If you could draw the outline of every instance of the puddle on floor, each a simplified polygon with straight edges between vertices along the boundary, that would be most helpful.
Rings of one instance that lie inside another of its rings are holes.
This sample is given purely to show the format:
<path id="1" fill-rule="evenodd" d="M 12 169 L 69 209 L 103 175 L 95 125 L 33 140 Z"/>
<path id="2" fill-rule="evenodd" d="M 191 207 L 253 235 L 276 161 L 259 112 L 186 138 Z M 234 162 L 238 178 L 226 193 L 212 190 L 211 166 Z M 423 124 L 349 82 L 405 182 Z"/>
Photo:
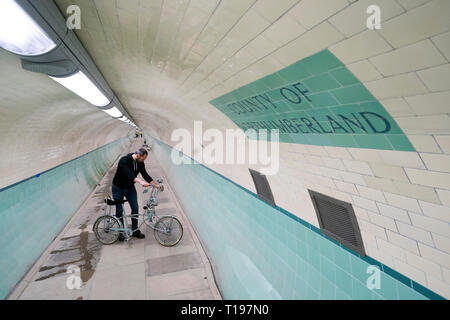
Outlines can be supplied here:
<path id="1" fill-rule="evenodd" d="M 85 283 L 92 277 L 92 276 L 95 271 L 94 266 L 93 268 L 92 262 L 93 254 L 91 250 L 89 250 L 88 244 L 89 236 L 89 232 L 85 231 L 83 231 L 80 235 L 80 252 L 81 250 L 82 257 L 85 263 L 80 269 L 81 269 L 81 278 L 84 284 Z M 96 237 L 94 241 L 97 241 Z"/>
<path id="2" fill-rule="evenodd" d="M 35 277 L 35 281 L 42 281 L 67 272 L 68 267 L 72 265 L 76 266 L 80 268 L 80 276 L 84 284 L 85 283 L 90 280 L 95 271 L 96 266 L 101 257 L 102 245 L 96 238 L 94 234 L 83 230 L 79 235 L 70 237 L 62 238 L 55 249 L 51 251 L 47 260 L 41 267 Z"/>

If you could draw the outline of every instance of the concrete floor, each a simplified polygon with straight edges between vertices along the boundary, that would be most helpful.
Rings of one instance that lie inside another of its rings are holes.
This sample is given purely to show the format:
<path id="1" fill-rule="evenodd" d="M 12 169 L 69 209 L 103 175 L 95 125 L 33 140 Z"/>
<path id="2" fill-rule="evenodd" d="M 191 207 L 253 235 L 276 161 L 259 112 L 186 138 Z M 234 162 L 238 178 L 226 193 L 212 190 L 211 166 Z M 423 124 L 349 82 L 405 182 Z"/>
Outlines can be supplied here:
<path id="1" fill-rule="evenodd" d="M 158 195 L 159 204 L 156 208 L 157 215 L 176 215 L 183 224 L 184 233 L 180 242 L 175 247 L 162 247 L 155 239 L 152 230 L 143 224 L 140 229 L 146 236 L 145 240 L 132 238 L 129 242 L 117 242 L 111 245 L 102 245 L 96 238 L 92 231 L 92 225 L 98 217 L 103 214 L 103 200 L 106 195 L 111 193 L 111 182 L 116 170 L 118 159 L 85 202 L 62 231 L 14 290 L 8 299 L 174 299 L 222 299 L 216 286 L 209 261 L 187 217 L 182 210 L 153 155 L 150 151 L 146 163 L 146 170 L 155 179 L 164 178 L 165 191 Z M 136 139 L 122 155 L 133 151 L 142 146 L 144 139 Z M 142 187 L 136 183 L 139 206 L 141 211 L 144 196 Z M 81 287 L 72 289 L 76 283 L 75 277 L 80 277 L 82 281 Z M 130 213 L 130 206 L 125 203 L 125 212 Z M 75 273 L 71 274 L 67 271 L 75 267 Z"/>

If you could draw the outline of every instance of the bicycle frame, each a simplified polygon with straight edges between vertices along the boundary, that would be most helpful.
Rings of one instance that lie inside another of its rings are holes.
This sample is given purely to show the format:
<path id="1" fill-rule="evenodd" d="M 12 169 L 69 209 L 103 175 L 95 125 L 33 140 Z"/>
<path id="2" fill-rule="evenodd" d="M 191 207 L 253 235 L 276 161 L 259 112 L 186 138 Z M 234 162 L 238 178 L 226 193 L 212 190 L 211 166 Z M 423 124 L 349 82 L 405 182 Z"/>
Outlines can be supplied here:
<path id="1" fill-rule="evenodd" d="M 105 205 L 110 207 L 104 209 L 104 214 L 97 219 L 93 226 L 93 230 L 98 240 L 106 245 L 111 244 L 118 240 L 120 236 L 119 232 L 123 234 L 124 240 L 128 241 L 136 230 L 145 222 L 150 228 L 154 230 L 154 238 L 162 245 L 168 247 L 176 245 L 181 239 L 183 235 L 183 227 L 178 218 L 174 215 L 164 215 L 160 216 L 156 215 L 155 208 L 158 204 L 157 196 L 164 188 L 162 179 L 158 179 L 159 186 L 155 187 L 153 185 L 150 194 L 148 198 L 144 200 L 143 213 L 130 214 L 126 214 L 123 201 L 113 201 L 109 198 L 105 198 Z M 125 220 L 119 219 L 111 213 L 112 208 L 116 203 L 120 203 L 123 214 L 121 218 L 125 218 Z M 128 221 L 128 217 L 138 220 L 138 228 L 133 230 Z M 108 233 L 113 230 L 112 238 L 105 238 L 104 234 Z M 144 189 L 143 194 L 147 193 L 149 189 Z"/>
<path id="2" fill-rule="evenodd" d="M 155 206 L 158 204 L 157 200 L 157 196 L 160 191 L 160 188 L 155 188 L 153 185 L 151 191 L 149 198 L 144 206 L 145 213 L 141 214 L 125 214 L 125 209 L 123 204 L 121 204 L 124 213 L 122 217 L 125 219 L 117 218 L 120 226 L 119 228 L 108 228 L 109 230 L 114 231 L 121 231 L 125 232 L 127 239 L 129 232 L 133 232 L 141 227 L 147 217 L 148 224 L 152 229 L 157 230 L 163 232 L 167 231 L 162 229 L 155 227 L 154 217 L 157 217 L 155 210 Z M 138 218 L 138 228 L 133 230 L 128 222 L 128 217 L 134 218 Z M 103 215 L 108 215 L 112 216 L 111 211 L 112 206 L 104 205 L 109 208 L 108 214 L 106 208 L 104 210 L 105 214 Z M 148 193 L 148 189 L 144 189 L 143 194 Z M 139 216 L 143 217 L 139 225 Z M 123 225 L 121 220 L 124 221 Z"/>
<path id="3" fill-rule="evenodd" d="M 156 215 L 155 210 L 155 206 L 159 205 L 158 204 L 157 200 L 157 196 L 159 192 L 164 190 L 164 188 L 161 183 L 162 183 L 162 179 L 158 179 L 158 181 L 161 185 L 161 188 L 152 188 L 147 204 L 147 205 L 143 207 L 146 208 L 148 214 L 150 210 L 150 221 L 152 221 L 151 218 Z M 172 218 L 168 227 L 169 231 L 172 226 L 172 222 L 173 220 Z M 166 230 L 162 230 L 158 228 L 152 227 L 152 228 L 157 230 L 159 231 L 166 232 Z M 144 190 L 143 194 L 144 193 L 148 192 L 148 190 Z M 171 217 L 173 218 L 173 216 L 169 216 Z"/>

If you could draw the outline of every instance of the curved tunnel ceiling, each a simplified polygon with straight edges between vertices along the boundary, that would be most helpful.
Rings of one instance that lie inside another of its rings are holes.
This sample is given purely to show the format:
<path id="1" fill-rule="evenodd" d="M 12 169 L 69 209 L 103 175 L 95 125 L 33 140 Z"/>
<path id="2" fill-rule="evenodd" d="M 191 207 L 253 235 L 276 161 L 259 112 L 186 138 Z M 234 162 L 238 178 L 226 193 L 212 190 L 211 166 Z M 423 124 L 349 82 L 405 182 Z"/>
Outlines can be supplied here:
<path id="1" fill-rule="evenodd" d="M 414 13 L 412 9 L 430 1 L 378 1 L 382 14 L 383 28 L 378 31 L 367 30 L 366 23 L 367 16 L 366 9 L 371 1 L 335 0 L 312 1 L 286 0 L 281 1 L 259 0 L 188 0 L 166 1 L 161 0 L 133 1 L 80 1 L 56 0 L 62 12 L 72 3 L 81 7 L 82 28 L 75 31 L 122 102 L 141 127 L 169 144 L 170 131 L 177 127 L 192 128 L 194 120 L 203 120 L 203 128 L 212 127 L 222 129 L 236 127 L 231 120 L 207 102 L 215 98 L 327 48 L 353 72 L 361 82 L 366 83 L 390 75 L 386 68 L 375 69 L 365 58 L 410 45 L 447 29 L 449 24 L 446 14 L 449 4 L 444 1 L 435 1 L 419 13 Z M 406 93 L 401 84 L 393 83 L 399 92 L 389 95 L 380 92 L 378 83 L 370 82 L 366 86 L 378 100 L 422 93 L 427 90 L 412 75 L 403 80 L 411 87 Z M 419 25 L 410 25 L 409 20 L 432 13 L 435 23 L 424 30 Z M 409 121 L 400 119 L 399 125 L 407 133 Z M 400 15 L 405 16 L 403 23 L 389 20 Z M 401 35 L 405 24 L 408 24 L 408 38 Z M 410 9 L 412 14 L 404 14 Z"/>
<path id="2" fill-rule="evenodd" d="M 163 137 L 168 142 L 167 135 L 171 128 L 182 127 L 191 128 L 194 119 L 202 119 L 206 127 L 225 128 L 234 127 L 233 123 L 208 104 L 209 99 L 227 91 L 232 82 L 250 80 L 249 76 L 245 77 L 241 73 L 253 72 L 255 79 L 270 69 L 274 71 L 284 66 L 273 58 L 262 59 L 258 67 L 255 63 L 280 45 L 264 38 L 273 23 L 298 2 L 290 0 L 273 3 L 262 1 L 260 5 L 255 5 L 257 1 L 158 1 L 119 1 L 114 5 L 107 1 L 84 2 L 72 1 L 56 1 L 61 10 L 72 4 L 80 5 L 83 26 L 76 33 L 88 50 L 112 88 L 142 128 L 152 132 L 155 116 L 166 119 L 171 126 L 166 128 L 165 132 L 154 133 Z M 295 25 L 294 33 L 290 35 L 291 40 L 306 30 L 291 16 L 287 16 L 282 20 Z M 260 44 L 271 51 L 260 52 Z"/>
<path id="3" fill-rule="evenodd" d="M 0 139 L 2 148 L 2 159 L 0 163 L 0 172 L 9 172 L 0 176 L 0 188 L 7 186 L 54 167 L 124 136 L 130 131 L 130 126 L 112 118 L 52 80 L 48 76 L 23 70 L 17 57 L 0 49 L 0 68 L 2 75 L 0 79 L 0 107 Z"/>
<path id="4" fill-rule="evenodd" d="M 379 0 L 383 26 L 382 30 L 367 30 L 366 23 L 369 1 L 337 0 L 285 0 L 281 1 L 261 0 L 181 0 L 173 1 L 155 0 L 87 1 L 55 0 L 61 11 L 67 17 L 66 8 L 73 3 L 81 8 L 81 29 L 74 30 L 113 90 L 138 125 L 152 135 L 171 145 L 170 134 L 175 127 L 192 129 L 194 120 L 203 120 L 203 128 L 237 128 L 233 121 L 208 102 L 214 99 L 326 49 L 335 55 L 382 104 L 393 117 L 405 134 L 429 134 L 434 119 L 427 119 L 419 128 L 409 109 L 396 99 L 435 91 L 423 75 L 411 71 L 447 63 L 448 50 L 445 46 L 445 32 L 450 28 L 448 17 L 449 2 L 441 0 L 395 1 Z M 48 122 L 57 114 L 68 119 L 57 125 L 66 132 L 48 139 L 60 139 L 60 144 L 65 145 L 70 141 L 78 141 L 80 150 L 60 157 L 61 162 L 90 149 L 78 139 L 84 135 L 69 132 L 69 128 L 99 140 L 92 147 L 99 146 L 125 134 L 128 128 L 97 112 L 72 94 L 41 75 L 32 74 L 20 69 L 18 59 L 2 50 L 2 68 L 8 76 L 2 78 L 5 90 L 1 91 L 4 105 L 25 104 L 18 99 L 16 92 L 26 91 L 32 99 L 33 112 L 44 105 L 58 102 L 69 107 L 64 109 L 60 106 L 57 113 L 46 110 L 38 115 Z M 407 61 L 394 66 L 391 61 L 399 58 L 383 59 L 383 54 L 411 47 L 417 56 L 423 51 L 419 66 Z M 5 126 L 5 140 L 17 129 L 24 137 L 38 139 L 39 133 L 31 132 L 30 126 L 19 122 L 14 131 Z M 89 114 L 75 119 L 62 111 L 85 112 Z M 417 19 L 434 21 L 425 27 L 414 23 Z M 444 37 L 434 47 L 430 40 L 442 34 Z M 14 152 L 19 147 L 11 143 L 8 151 Z M 8 178 L 2 185 L 17 180 L 17 176 Z M 2 119 L 8 123 L 14 118 L 14 114 Z M 445 119 L 440 118 L 440 126 L 445 126 Z M 54 150 L 65 148 L 55 145 Z M 98 127 L 91 126 L 97 120 Z M 103 122 L 106 130 L 100 130 Z M 45 129 L 42 138 L 46 140 Z M 73 104 L 80 105 L 75 110 Z M 23 179 L 27 172 L 20 175 Z"/>

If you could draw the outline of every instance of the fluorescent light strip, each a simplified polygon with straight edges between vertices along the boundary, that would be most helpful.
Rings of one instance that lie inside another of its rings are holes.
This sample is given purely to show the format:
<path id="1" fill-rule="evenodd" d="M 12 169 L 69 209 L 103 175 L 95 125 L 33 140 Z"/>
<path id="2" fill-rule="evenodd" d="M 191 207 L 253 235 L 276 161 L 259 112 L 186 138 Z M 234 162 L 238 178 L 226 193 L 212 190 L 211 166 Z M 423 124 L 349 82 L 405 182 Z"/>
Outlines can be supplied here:
<path id="1" fill-rule="evenodd" d="M 113 107 L 109 109 L 103 109 L 101 110 L 113 117 L 116 118 L 122 117 L 124 115 L 120 112 L 121 111 L 117 109 L 117 107 L 113 106 L 115 107 Z"/>
<path id="2" fill-rule="evenodd" d="M 56 47 L 55 43 L 39 25 L 13 0 L 0 0 L 0 47 L 16 54 L 27 56 L 34 56 L 43 54 L 50 51 Z"/>
<path id="3" fill-rule="evenodd" d="M 49 76 L 54 80 L 73 92 L 90 103 L 96 106 L 104 106 L 109 105 L 110 101 L 97 87 L 82 71 L 78 71 L 78 72 L 70 76 L 66 77 L 55 77 Z"/>

